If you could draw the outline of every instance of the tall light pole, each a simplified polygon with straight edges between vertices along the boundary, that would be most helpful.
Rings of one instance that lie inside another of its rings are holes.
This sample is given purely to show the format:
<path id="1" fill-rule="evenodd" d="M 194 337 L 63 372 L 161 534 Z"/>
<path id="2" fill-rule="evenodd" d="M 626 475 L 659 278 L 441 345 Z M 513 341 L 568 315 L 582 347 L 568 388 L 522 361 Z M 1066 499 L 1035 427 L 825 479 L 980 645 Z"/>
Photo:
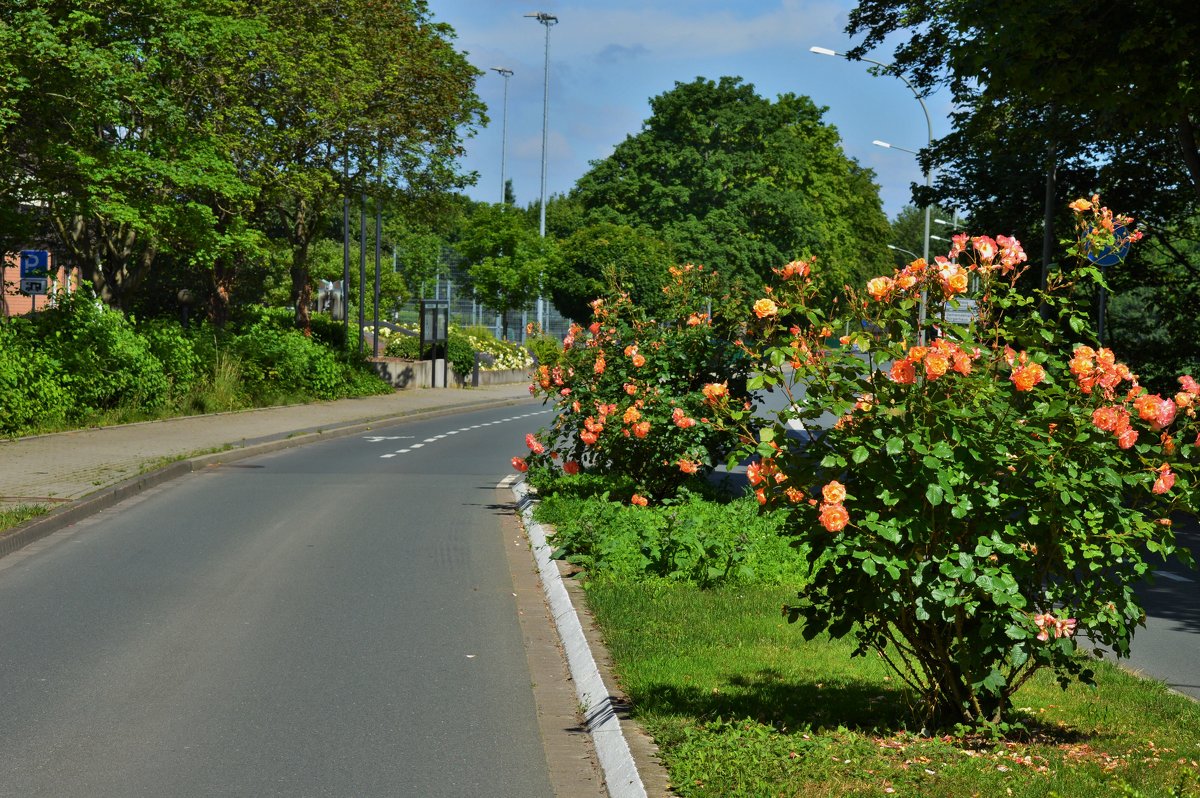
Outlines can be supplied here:
<path id="1" fill-rule="evenodd" d="M 508 88 L 509 78 L 514 74 L 511 69 L 500 67 L 492 67 L 491 70 L 496 72 L 504 78 L 502 128 L 501 168 L 500 172 L 501 184 L 501 204 L 506 204 L 507 196 L 505 174 L 506 149 L 507 127 Z"/>
<path id="2" fill-rule="evenodd" d="M 899 73 L 893 73 L 895 77 L 901 79 L 910 90 L 920 105 L 926 121 L 928 146 L 932 147 L 932 125 L 929 113 L 921 95 L 908 79 Z M 931 206 L 927 204 L 925 208 L 924 231 L 924 246 L 923 257 L 927 264 L 929 260 L 929 242 L 931 215 Z M 923 290 L 919 312 L 918 329 L 919 343 L 923 344 L 925 339 L 924 326 L 926 315 L 927 292 Z M 817 54 L 844 58 L 850 60 L 848 55 L 827 48 L 811 46 L 809 51 Z M 891 69 L 893 65 L 864 57 L 859 59 L 885 69 Z M 930 186 L 930 172 L 926 169 L 924 171 L 927 188 Z"/>
<path id="3" fill-rule="evenodd" d="M 542 144 L 540 192 L 540 210 L 539 233 L 540 237 L 545 238 L 546 216 L 546 185 L 547 163 L 548 107 L 548 65 L 550 28 L 559 21 L 556 16 L 543 12 L 535 12 L 524 16 L 535 19 L 545 26 L 544 68 L 544 88 Z M 543 301 L 539 293 L 537 304 L 537 314 L 539 327 L 543 327 Z"/>
<path id="4" fill-rule="evenodd" d="M 545 26 L 543 119 L 540 197 L 540 223 L 539 232 L 540 236 L 545 237 L 546 192 L 548 117 L 548 70 L 549 38 L 551 26 L 558 22 L 557 17 L 543 12 L 536 12 L 531 14 L 526 14 L 526 18 L 533 18 Z"/>

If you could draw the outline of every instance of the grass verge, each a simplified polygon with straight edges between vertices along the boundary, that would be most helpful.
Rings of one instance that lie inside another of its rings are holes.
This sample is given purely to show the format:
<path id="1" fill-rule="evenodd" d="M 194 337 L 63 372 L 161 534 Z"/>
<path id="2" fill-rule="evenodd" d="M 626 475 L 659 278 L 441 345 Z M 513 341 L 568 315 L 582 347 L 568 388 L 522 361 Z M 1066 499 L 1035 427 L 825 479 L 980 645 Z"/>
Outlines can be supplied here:
<path id="1" fill-rule="evenodd" d="M 46 514 L 49 510 L 49 506 L 33 504 L 35 505 L 18 505 L 12 508 L 0 510 L 0 534 L 21 524 L 33 518 Z"/>
<path id="2" fill-rule="evenodd" d="M 1018 693 L 1016 704 L 1028 734 L 1004 740 L 967 736 L 926 737 L 911 726 L 908 697 L 874 655 L 852 659 L 850 643 L 820 639 L 809 642 L 777 610 L 795 590 L 757 585 L 704 590 L 688 584 L 597 580 L 588 585 L 587 596 L 614 658 L 621 685 L 633 702 L 635 719 L 657 740 L 678 796 L 851 796 L 884 795 L 1096 798 L 1100 796 L 1200 796 L 1200 704 L 1101 662 L 1095 690 L 1075 684 L 1063 692 L 1051 678 L 1035 678 Z"/>

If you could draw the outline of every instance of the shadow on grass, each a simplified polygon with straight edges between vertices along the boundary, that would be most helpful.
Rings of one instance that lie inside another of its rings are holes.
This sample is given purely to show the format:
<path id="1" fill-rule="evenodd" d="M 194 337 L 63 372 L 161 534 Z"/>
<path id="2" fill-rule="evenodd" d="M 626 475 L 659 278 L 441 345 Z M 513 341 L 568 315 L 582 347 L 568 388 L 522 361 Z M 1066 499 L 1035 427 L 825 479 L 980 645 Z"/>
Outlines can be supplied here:
<path id="1" fill-rule="evenodd" d="M 759 723 L 785 729 L 840 727 L 865 732 L 882 733 L 919 729 L 915 701 L 907 691 L 887 688 L 865 681 L 839 677 L 836 683 L 788 680 L 775 669 L 764 669 L 751 674 L 742 674 L 730 678 L 724 686 L 714 689 L 663 684 L 654 685 L 635 700 L 640 710 L 693 717 L 700 722 L 749 718 Z"/>
<path id="2" fill-rule="evenodd" d="M 905 732 L 916 734 L 953 734 L 963 746 L 972 747 L 992 738 L 985 734 L 955 733 L 954 729 L 924 730 L 917 698 L 908 690 L 850 678 L 838 677 L 836 682 L 788 681 L 777 670 L 765 669 L 752 674 L 733 676 L 723 687 L 707 690 L 695 687 L 661 684 L 654 685 L 634 701 L 636 714 L 640 711 L 691 718 L 701 724 L 719 720 L 730 721 L 746 719 L 787 732 L 805 729 L 843 729 L 868 735 L 883 736 Z M 1096 740 L 1097 734 L 1044 722 L 1036 716 L 1014 710 L 1009 717 L 1010 728 L 1004 736 L 1005 741 L 1054 746 Z"/>

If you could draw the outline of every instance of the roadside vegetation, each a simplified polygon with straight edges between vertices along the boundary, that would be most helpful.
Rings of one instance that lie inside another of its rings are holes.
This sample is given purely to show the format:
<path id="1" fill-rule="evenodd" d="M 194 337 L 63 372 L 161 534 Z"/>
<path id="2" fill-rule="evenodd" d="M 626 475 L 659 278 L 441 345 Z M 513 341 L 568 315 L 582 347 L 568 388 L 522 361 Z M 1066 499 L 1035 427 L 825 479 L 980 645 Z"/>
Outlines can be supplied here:
<path id="1" fill-rule="evenodd" d="M 287 309 L 249 308 L 241 318 L 220 329 L 203 323 L 184 328 L 178 321 L 159 319 L 143 323 L 77 293 L 57 295 L 55 305 L 30 317 L 0 321 L 0 434 L 14 436 L 202 413 L 223 412 L 254 407 L 384 393 L 393 389 L 378 377 L 367 362 L 341 346 L 342 325 L 329 322 L 314 324 L 312 337 L 295 329 Z"/>
<path id="2" fill-rule="evenodd" d="M 526 436 L 527 452 L 512 459 L 543 497 L 536 516 L 552 526 L 556 555 L 577 568 L 636 717 L 655 738 L 680 796 L 851 795 L 1200 795 L 1200 706 L 1097 658 L 1094 645 L 1125 655 L 1144 615 L 1135 590 L 1162 556 L 1190 563 L 1190 552 L 1177 548 L 1171 518 L 1195 515 L 1200 385 L 1186 373 L 1166 397 L 1138 384 L 1136 374 L 1096 341 L 1082 306 L 1100 275 L 1089 257 L 1137 243 L 1133 223 L 1090 199 L 1072 202 L 1076 235 L 1043 292 L 1022 288 L 1027 257 L 1014 238 L 961 235 L 935 266 L 919 260 L 843 292 L 829 290 L 815 258 L 785 264 L 757 298 L 712 302 L 703 269 L 676 267 L 666 291 L 668 309 L 654 317 L 619 290 L 593 303 L 593 323 L 573 329 L 557 359 L 539 364 L 532 388 L 557 410 L 552 426 Z M 754 393 L 768 386 L 790 398 L 777 417 L 763 416 Z M 744 471 L 745 487 L 723 492 L 715 481 L 719 463 Z M 977 302 L 970 324 L 956 325 L 943 315 L 969 296 Z"/>

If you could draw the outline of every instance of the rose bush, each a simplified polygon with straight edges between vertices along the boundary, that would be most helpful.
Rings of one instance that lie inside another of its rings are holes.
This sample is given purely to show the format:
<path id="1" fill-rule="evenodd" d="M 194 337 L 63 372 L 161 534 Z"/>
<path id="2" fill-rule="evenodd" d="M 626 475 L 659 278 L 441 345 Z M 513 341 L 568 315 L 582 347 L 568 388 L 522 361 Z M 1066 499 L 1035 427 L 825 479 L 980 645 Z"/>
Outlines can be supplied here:
<path id="1" fill-rule="evenodd" d="M 812 577 L 796 605 L 783 608 L 790 620 L 803 619 L 805 637 L 854 635 L 858 654 L 876 651 L 920 698 L 929 724 L 1002 723 L 1014 692 L 1038 669 L 1053 668 L 1064 687 L 1074 679 L 1090 681 L 1088 662 L 1075 643 L 1082 634 L 1124 656 L 1143 613 L 1133 589 L 1162 557 L 1188 555 L 1175 547 L 1171 516 L 1178 511 L 1194 512 L 1199 384 L 1185 375 L 1175 396 L 1150 395 L 1110 351 L 1088 343 L 1089 323 L 1072 299 L 1087 299 L 1101 275 L 1084 256 L 1118 244 L 1113 231 L 1134 230 L 1130 219 L 1117 219 L 1095 199 L 1074 202 L 1079 234 L 1069 248 L 1079 265 L 1050 274 L 1046 291 L 1031 297 L 1015 289 L 1027 258 L 1014 238 L 957 235 L 948 254 L 929 264 L 920 259 L 834 304 L 821 297 L 810 276 L 785 269 L 748 318 L 743 352 L 762 370 L 750 385 L 777 385 L 793 398 L 793 405 L 768 427 L 735 404 L 723 403 L 718 423 L 744 439 L 758 435 L 739 455 L 756 454 L 747 475 L 762 504 L 793 508 L 793 532 L 804 542 Z M 948 324 L 944 313 L 976 284 L 977 314 L 970 325 Z M 813 436 L 804 446 L 786 435 L 785 422 L 804 422 Z M 824 346 L 829 331 L 851 329 L 839 349 Z M 924 295 L 931 311 L 922 328 L 918 309 Z"/>
<path id="2" fill-rule="evenodd" d="M 617 293 L 593 302 L 594 320 L 587 330 L 574 325 L 556 362 L 539 364 L 530 391 L 556 407 L 554 424 L 530 438 L 530 453 L 513 459 L 514 467 L 561 467 L 569 473 L 581 470 L 626 478 L 633 488 L 632 503 L 642 505 L 674 495 L 682 484 L 701 480 L 736 445 L 736 433 L 715 428 L 708 417 L 714 393 L 744 409 L 751 407 L 744 389 L 747 361 L 740 357 L 728 331 L 714 324 L 708 309 L 715 286 L 715 276 L 703 268 L 689 265 L 671 269 L 671 280 L 663 289 L 667 306 L 677 311 L 674 319 L 653 319 L 626 295 Z"/>

